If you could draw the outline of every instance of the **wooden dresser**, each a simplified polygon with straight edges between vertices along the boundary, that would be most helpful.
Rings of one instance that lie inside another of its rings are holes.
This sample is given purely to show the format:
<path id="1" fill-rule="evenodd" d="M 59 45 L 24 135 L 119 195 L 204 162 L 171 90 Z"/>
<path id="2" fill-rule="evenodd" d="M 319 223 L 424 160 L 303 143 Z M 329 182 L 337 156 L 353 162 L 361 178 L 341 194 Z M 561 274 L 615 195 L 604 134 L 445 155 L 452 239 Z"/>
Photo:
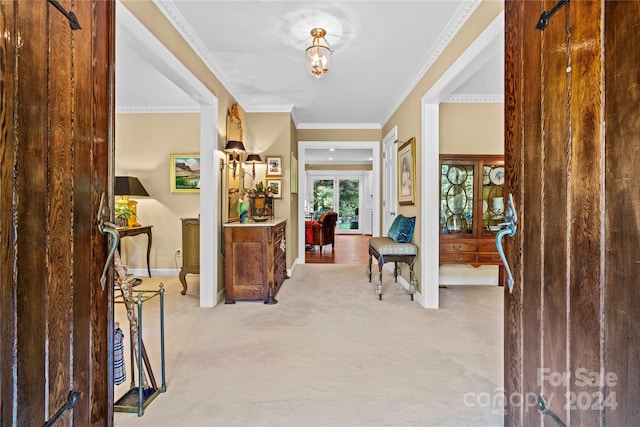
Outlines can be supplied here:
<path id="1" fill-rule="evenodd" d="M 183 286 L 182 295 L 186 293 L 187 289 L 186 274 L 199 274 L 200 272 L 199 266 L 200 256 L 199 250 L 200 248 L 199 240 L 200 226 L 200 220 L 197 218 L 182 218 L 182 266 L 179 275 L 179 279 Z"/>
<path id="2" fill-rule="evenodd" d="M 502 155 L 440 155 L 440 225 L 439 264 L 464 264 L 476 267 L 483 265 L 502 265 L 496 246 L 495 237 L 504 219 L 503 185 L 504 181 L 504 161 Z"/>
<path id="3" fill-rule="evenodd" d="M 286 219 L 275 219 L 266 222 L 258 223 L 232 223 L 224 224 L 225 285 L 226 304 L 233 304 L 239 300 L 262 300 L 266 303 L 273 303 L 277 302 L 274 298 L 287 275 L 286 270 L 286 243 L 285 239 Z"/>

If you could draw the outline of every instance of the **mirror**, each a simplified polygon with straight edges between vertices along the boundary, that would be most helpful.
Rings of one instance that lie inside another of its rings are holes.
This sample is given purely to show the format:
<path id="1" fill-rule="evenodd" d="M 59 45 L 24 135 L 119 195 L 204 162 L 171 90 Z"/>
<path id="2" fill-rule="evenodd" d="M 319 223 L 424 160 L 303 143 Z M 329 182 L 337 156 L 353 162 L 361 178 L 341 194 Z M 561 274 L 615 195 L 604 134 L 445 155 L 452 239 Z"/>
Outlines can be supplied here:
<path id="1" fill-rule="evenodd" d="M 236 209 L 236 204 L 243 189 L 243 182 L 242 178 L 244 174 L 244 170 L 242 166 L 242 159 L 237 165 L 235 172 L 235 178 L 232 163 L 229 159 L 229 155 L 227 152 L 225 163 L 227 190 L 227 222 L 239 221 L 239 215 Z M 243 141 L 243 135 L 242 122 L 240 116 L 238 103 L 234 103 L 227 112 L 226 128 L 227 126 L 227 141 L 232 140 Z"/>

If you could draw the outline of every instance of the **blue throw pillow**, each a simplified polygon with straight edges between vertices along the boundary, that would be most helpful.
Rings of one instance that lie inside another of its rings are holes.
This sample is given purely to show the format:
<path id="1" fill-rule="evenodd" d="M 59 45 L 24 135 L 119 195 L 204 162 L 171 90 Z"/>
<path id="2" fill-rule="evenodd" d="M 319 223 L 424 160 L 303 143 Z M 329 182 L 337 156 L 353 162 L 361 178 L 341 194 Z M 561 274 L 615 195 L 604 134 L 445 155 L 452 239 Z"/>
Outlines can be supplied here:
<path id="1" fill-rule="evenodd" d="M 402 215 L 398 215 L 392 224 L 388 232 L 388 237 L 399 243 L 407 243 L 411 242 L 414 231 L 415 221 L 415 217 L 405 217 Z"/>

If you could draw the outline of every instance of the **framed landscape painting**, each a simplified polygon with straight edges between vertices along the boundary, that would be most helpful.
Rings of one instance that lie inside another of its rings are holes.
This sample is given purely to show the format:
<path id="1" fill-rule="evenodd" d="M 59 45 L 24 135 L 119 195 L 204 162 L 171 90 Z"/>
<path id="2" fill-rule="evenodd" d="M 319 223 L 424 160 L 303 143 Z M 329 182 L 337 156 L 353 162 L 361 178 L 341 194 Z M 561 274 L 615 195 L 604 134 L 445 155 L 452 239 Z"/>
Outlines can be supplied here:
<path id="1" fill-rule="evenodd" d="M 200 173 L 200 154 L 172 154 L 171 156 L 170 165 L 171 187 L 170 189 L 171 193 L 199 193 Z"/>
<path id="2" fill-rule="evenodd" d="M 282 179 L 267 179 L 266 182 L 267 186 L 273 186 L 274 190 L 272 197 L 277 198 L 282 198 Z"/>

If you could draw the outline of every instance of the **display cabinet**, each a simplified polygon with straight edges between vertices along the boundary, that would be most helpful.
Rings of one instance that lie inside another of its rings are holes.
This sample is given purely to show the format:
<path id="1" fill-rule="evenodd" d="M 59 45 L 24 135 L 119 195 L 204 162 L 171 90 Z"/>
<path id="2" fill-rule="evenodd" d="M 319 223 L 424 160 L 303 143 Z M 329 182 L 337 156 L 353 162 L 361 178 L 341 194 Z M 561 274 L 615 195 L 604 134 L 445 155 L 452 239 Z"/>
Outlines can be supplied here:
<path id="1" fill-rule="evenodd" d="M 503 188 L 505 176 L 503 155 L 440 155 L 440 240 L 439 244 L 440 264 L 465 264 L 474 266 L 487 265 L 500 265 L 501 261 L 495 243 L 495 236 L 503 220 L 505 204 L 503 196 Z"/>

